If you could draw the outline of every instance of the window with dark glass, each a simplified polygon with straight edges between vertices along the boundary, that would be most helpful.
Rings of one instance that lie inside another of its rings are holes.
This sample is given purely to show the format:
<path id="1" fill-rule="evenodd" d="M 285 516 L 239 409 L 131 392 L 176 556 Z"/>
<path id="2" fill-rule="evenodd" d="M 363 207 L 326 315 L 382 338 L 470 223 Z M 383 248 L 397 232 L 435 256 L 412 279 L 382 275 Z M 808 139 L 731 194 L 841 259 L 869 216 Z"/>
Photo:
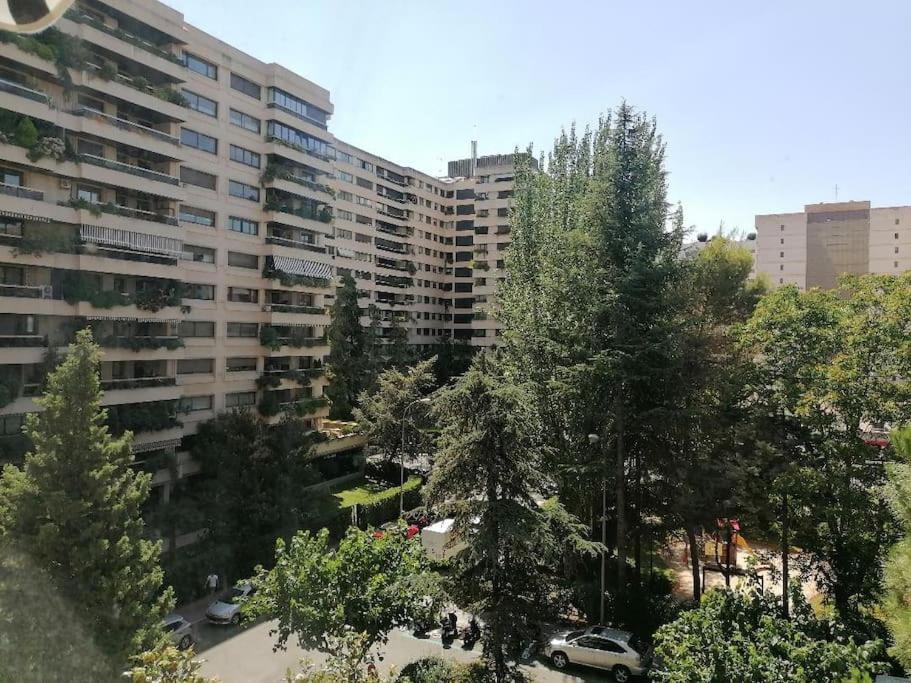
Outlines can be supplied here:
<path id="1" fill-rule="evenodd" d="M 23 174 L 18 171 L 0 168 L 0 182 L 5 185 L 10 186 L 18 187 L 23 185 Z"/>
<path id="2" fill-rule="evenodd" d="M 212 374 L 214 370 L 214 359 L 208 358 L 202 359 L 180 359 L 177 363 L 177 375 L 203 374 Z"/>
<path id="3" fill-rule="evenodd" d="M 232 72 L 231 75 L 230 84 L 233 89 L 243 93 L 258 100 L 261 99 L 261 87 L 253 81 Z"/>
<path id="4" fill-rule="evenodd" d="M 252 372 L 257 370 L 257 358 L 253 357 L 230 357 L 226 359 L 226 372 Z"/>
<path id="5" fill-rule="evenodd" d="M 210 284 L 194 283 L 184 283 L 183 298 L 199 300 L 214 300 L 215 286 Z"/>
<path id="6" fill-rule="evenodd" d="M 188 321 L 184 320 L 179 323 L 179 337 L 211 338 L 215 336 L 215 323 L 210 321 Z"/>
<path id="7" fill-rule="evenodd" d="M 270 87 L 268 91 L 268 101 L 271 106 L 275 106 L 291 113 L 299 118 L 313 122 L 322 127 L 326 127 L 329 115 L 326 111 L 320 109 L 295 96 L 290 94 L 285 91 L 275 87 Z"/>
<path id="8" fill-rule="evenodd" d="M 182 93 L 187 103 L 188 108 L 212 117 L 217 117 L 217 102 L 189 90 L 183 89 Z"/>
<path id="9" fill-rule="evenodd" d="M 230 216 L 228 220 L 228 226 L 229 230 L 240 233 L 251 235 L 257 235 L 258 233 L 259 223 L 248 219 L 232 216 Z"/>
<path id="10" fill-rule="evenodd" d="M 227 336 L 235 338 L 239 337 L 248 338 L 254 338 L 258 336 L 258 323 L 227 322 Z"/>
<path id="11" fill-rule="evenodd" d="M 213 137 L 185 128 L 181 128 L 181 143 L 186 146 L 190 147 L 213 154 L 217 154 L 217 139 Z"/>
<path id="12" fill-rule="evenodd" d="M 456 236 L 455 245 L 458 246 L 468 246 L 473 245 L 473 235 L 460 235 Z"/>
<path id="13" fill-rule="evenodd" d="M 182 258 L 190 261 L 215 264 L 215 250 L 210 248 L 194 245 L 184 243 Z"/>
<path id="14" fill-rule="evenodd" d="M 234 125 L 259 134 L 261 129 L 261 121 L 257 118 L 234 109 L 230 109 L 229 116 L 230 123 Z"/>
<path id="15" fill-rule="evenodd" d="M 217 66 L 190 53 L 184 52 L 184 65 L 190 70 L 214 80 L 217 80 Z"/>
<path id="16" fill-rule="evenodd" d="M 248 407 L 254 405 L 256 401 L 256 392 L 236 392 L 234 393 L 229 393 L 225 395 L 225 408 L 228 409 Z"/>
<path id="17" fill-rule="evenodd" d="M 228 301 L 232 302 L 249 303 L 258 303 L 259 297 L 259 291 L 255 289 L 240 287 L 228 287 Z"/>
<path id="18" fill-rule="evenodd" d="M 178 411 L 184 413 L 209 410 L 213 408 L 214 402 L 212 394 L 200 396 L 184 397 L 179 400 Z"/>
<path id="19" fill-rule="evenodd" d="M 236 267 L 252 269 L 258 269 L 258 256 L 249 254 L 229 251 L 228 254 L 228 265 Z"/>
<path id="20" fill-rule="evenodd" d="M 260 188 L 239 181 L 229 180 L 229 193 L 231 196 L 248 200 L 258 202 L 260 198 Z"/>
<path id="21" fill-rule="evenodd" d="M 261 159 L 260 154 L 252 151 L 232 144 L 230 147 L 230 156 L 231 160 L 259 169 L 261 165 Z"/>
<path id="22" fill-rule="evenodd" d="M 214 212 L 190 206 L 181 205 L 178 215 L 179 221 L 183 222 L 192 223 L 208 227 L 214 227 L 216 215 Z"/>
<path id="23" fill-rule="evenodd" d="M 217 176 L 190 168 L 185 166 L 181 166 L 180 171 L 180 178 L 181 182 L 211 190 L 216 190 Z"/>
<path id="24" fill-rule="evenodd" d="M 456 206 L 456 215 L 470 215 L 475 213 L 475 208 L 473 204 L 462 204 Z"/>
<path id="25" fill-rule="evenodd" d="M 276 121 L 269 121 L 267 124 L 267 135 L 283 141 L 295 147 L 308 151 L 313 152 L 318 155 L 330 158 L 334 158 L 334 150 L 329 144 L 324 141 L 309 135 L 292 127 L 282 124 Z"/>

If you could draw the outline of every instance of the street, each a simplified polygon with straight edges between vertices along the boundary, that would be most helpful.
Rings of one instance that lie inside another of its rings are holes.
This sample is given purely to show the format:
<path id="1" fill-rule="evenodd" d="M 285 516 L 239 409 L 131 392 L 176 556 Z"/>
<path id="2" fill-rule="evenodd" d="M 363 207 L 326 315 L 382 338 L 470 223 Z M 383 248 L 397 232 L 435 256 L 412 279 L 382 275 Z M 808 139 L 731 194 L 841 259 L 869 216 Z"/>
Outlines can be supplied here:
<path id="1" fill-rule="evenodd" d="M 273 652 L 273 639 L 269 634 L 272 622 L 258 623 L 245 628 L 211 625 L 203 620 L 196 625 L 199 642 L 197 652 L 204 661 L 202 673 L 208 676 L 218 676 L 222 683 L 280 683 L 288 669 L 296 670 L 305 658 L 314 664 L 321 664 L 326 657 L 317 651 L 305 651 L 290 643 L 286 651 Z M 422 657 L 437 655 L 461 661 L 470 661 L 480 655 L 480 643 L 471 651 L 464 650 L 458 640 L 449 648 L 443 647 L 438 637 L 416 638 L 410 632 L 395 630 L 389 635 L 389 641 L 382 649 L 385 655 L 383 661 L 377 663 L 381 672 L 388 672 L 392 669 L 399 670 L 406 664 Z M 522 667 L 540 683 L 601 683 L 612 680 L 609 674 L 581 668 L 572 668 L 565 673 L 557 671 L 541 660 Z"/>

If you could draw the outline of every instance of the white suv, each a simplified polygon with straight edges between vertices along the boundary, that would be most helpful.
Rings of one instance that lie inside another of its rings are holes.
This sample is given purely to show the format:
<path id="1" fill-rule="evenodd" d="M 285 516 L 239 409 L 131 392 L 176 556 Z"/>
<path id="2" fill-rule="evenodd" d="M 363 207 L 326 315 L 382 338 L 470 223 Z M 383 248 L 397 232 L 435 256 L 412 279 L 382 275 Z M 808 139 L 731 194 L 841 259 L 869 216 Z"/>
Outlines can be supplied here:
<path id="1" fill-rule="evenodd" d="M 593 626 L 587 629 L 569 632 L 556 636 L 549 642 L 544 651 L 556 668 L 563 669 L 570 663 L 583 665 L 611 671 L 617 683 L 626 683 L 632 675 L 643 675 L 646 670 L 644 659 L 646 653 L 640 641 L 631 633 L 602 626 Z"/>

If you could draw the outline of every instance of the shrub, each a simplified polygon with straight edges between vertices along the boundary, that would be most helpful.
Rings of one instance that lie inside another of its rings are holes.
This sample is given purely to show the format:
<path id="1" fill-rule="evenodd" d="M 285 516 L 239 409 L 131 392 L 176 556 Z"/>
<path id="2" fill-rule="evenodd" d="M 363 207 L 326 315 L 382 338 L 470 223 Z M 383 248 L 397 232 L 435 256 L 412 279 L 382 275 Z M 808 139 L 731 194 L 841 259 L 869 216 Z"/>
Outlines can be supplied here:
<path id="1" fill-rule="evenodd" d="M 437 656 L 430 656 L 412 662 L 403 667 L 397 679 L 398 683 L 485 683 L 491 679 L 483 664 L 479 662 L 465 663 L 449 661 Z"/>
<path id="2" fill-rule="evenodd" d="M 20 119 L 15 131 L 14 139 L 17 145 L 27 148 L 31 148 L 38 142 L 38 131 L 31 119 L 27 116 Z"/>
<path id="3" fill-rule="evenodd" d="M 28 157 L 31 161 L 36 161 L 44 157 L 48 157 L 52 158 L 56 161 L 62 161 L 66 155 L 66 144 L 62 138 L 51 136 L 46 136 L 40 138 L 36 143 L 29 148 Z"/>

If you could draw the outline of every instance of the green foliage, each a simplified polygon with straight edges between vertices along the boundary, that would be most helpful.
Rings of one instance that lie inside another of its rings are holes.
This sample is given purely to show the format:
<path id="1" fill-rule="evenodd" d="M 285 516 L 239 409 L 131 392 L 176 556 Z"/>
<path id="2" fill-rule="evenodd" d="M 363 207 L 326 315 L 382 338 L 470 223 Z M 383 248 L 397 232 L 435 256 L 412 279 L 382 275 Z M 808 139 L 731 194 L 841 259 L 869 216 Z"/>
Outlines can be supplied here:
<path id="1" fill-rule="evenodd" d="M 197 488 L 200 512 L 208 532 L 203 542 L 209 550 L 211 564 L 219 568 L 219 574 L 234 579 L 248 575 L 256 565 L 266 561 L 277 537 L 300 527 L 310 514 L 307 498 L 300 495 L 301 490 L 319 481 L 319 477 L 308 459 L 313 440 L 309 430 L 300 420 L 289 418 L 271 428 L 249 411 L 235 411 L 222 414 L 200 425 L 190 452 L 201 467 L 201 479 Z"/>
<path id="2" fill-rule="evenodd" d="M 268 571 L 260 567 L 253 581 L 258 590 L 244 608 L 250 615 L 276 619 L 277 646 L 282 647 L 293 637 L 301 648 L 318 648 L 328 653 L 335 664 L 344 663 L 344 672 L 350 681 L 362 681 L 364 665 L 373 659 L 370 650 L 375 645 L 385 643 L 388 632 L 395 627 L 411 623 L 420 609 L 427 582 L 433 583 L 420 539 L 406 539 L 403 527 L 377 538 L 372 533 L 351 529 L 335 548 L 331 547 L 327 530 L 314 536 L 307 531 L 299 532 L 286 544 L 282 539 L 276 542 L 275 567 Z"/>
<path id="3" fill-rule="evenodd" d="M 21 377 L 22 369 L 20 365 L 2 365 L 0 368 L 0 407 L 4 407 L 13 401 L 18 397 L 21 390 Z"/>
<path id="4" fill-rule="evenodd" d="M 455 531 L 468 546 L 456 559 L 454 589 L 458 603 L 471 611 L 485 614 L 486 627 L 483 636 L 485 661 L 497 682 L 521 678 L 511 658 L 519 651 L 521 641 L 534 633 L 534 624 L 547 616 L 553 604 L 551 597 L 558 583 L 548 559 L 559 555 L 563 539 L 554 538 L 551 512 L 542 511 L 533 497 L 546 483 L 542 470 L 546 450 L 541 424 L 536 418 L 526 387 L 513 385 L 490 355 L 479 355 L 468 372 L 453 387 L 442 390 L 434 404 L 434 415 L 441 427 L 436 464 L 424 493 L 428 504 L 455 519 Z"/>
<path id="5" fill-rule="evenodd" d="M 334 302 L 330 310 L 331 321 L 327 331 L 327 336 L 330 348 L 327 364 L 329 382 L 324 391 L 330 402 L 330 417 L 334 419 L 350 419 L 361 393 L 371 382 L 371 368 L 367 368 L 367 361 L 365 332 L 360 323 L 360 308 L 358 303 L 356 283 L 349 273 L 343 277 Z"/>
<path id="6" fill-rule="evenodd" d="M 14 139 L 16 144 L 22 147 L 29 148 L 33 147 L 37 143 L 38 137 L 38 131 L 31 119 L 27 116 L 21 118 L 15 130 Z"/>
<path id="7" fill-rule="evenodd" d="M 330 279 L 301 275 L 295 275 L 266 266 L 263 270 L 263 275 L 264 279 L 274 279 L 279 281 L 284 287 L 294 287 L 298 286 L 320 288 L 330 287 Z"/>
<path id="8" fill-rule="evenodd" d="M 761 591 L 755 584 L 741 591 L 715 589 L 706 593 L 699 607 L 686 611 L 676 620 L 658 630 L 655 640 L 655 664 L 651 679 L 663 683 L 726 683 L 730 681 L 777 681 L 798 683 L 837 682 L 848 680 L 862 680 L 884 670 L 882 663 L 877 661 L 882 652 L 881 643 L 875 642 L 857 645 L 835 626 L 816 619 L 798 589 L 793 595 L 794 617 L 789 621 L 780 617 L 777 597 Z"/>
<path id="9" fill-rule="evenodd" d="M 43 230 L 37 226 L 28 226 L 30 227 L 22 238 L 15 243 L 14 254 L 18 256 L 23 254 L 41 256 L 47 253 L 76 253 L 77 241 L 74 234 L 58 230 Z"/>
<path id="10" fill-rule="evenodd" d="M 362 393 L 360 397 L 360 407 L 354 410 L 354 416 L 372 447 L 384 453 L 387 459 L 396 459 L 402 446 L 404 411 L 408 408 L 408 422 L 405 437 L 411 441 L 423 439 L 419 427 L 427 421 L 428 406 L 415 402 L 428 395 L 434 389 L 433 358 L 406 370 L 390 369 L 380 374 L 373 388 Z"/>
<path id="11" fill-rule="evenodd" d="M 144 432 L 157 431 L 174 428 L 183 425 L 176 417 L 176 401 L 170 400 L 168 401 L 145 402 L 134 404 L 126 404 L 110 406 L 107 409 L 107 423 L 112 434 L 118 435 L 128 430 L 135 434 Z"/>
<path id="12" fill-rule="evenodd" d="M 44 412 L 28 415 L 25 430 L 34 445 L 22 469 L 7 465 L 0 480 L 0 536 L 24 550 L 32 562 L 45 568 L 57 592 L 76 610 L 75 623 L 87 632 L 111 667 L 122 667 L 128 656 L 156 644 L 161 636 L 160 619 L 174 602 L 170 591 L 161 592 L 163 575 L 158 563 L 159 545 L 145 539 L 141 508 L 149 495 L 150 475 L 133 471 L 129 437 L 113 438 L 105 427 L 98 373 L 100 352 L 88 331 L 80 331 L 65 360 L 49 378 L 47 392 L 36 401 Z"/>
<path id="13" fill-rule="evenodd" d="M 893 644 L 889 652 L 899 660 L 906 669 L 911 669 L 911 603 L 908 598 L 911 594 L 911 427 L 906 427 L 892 433 L 893 448 L 900 457 L 900 462 L 892 464 L 889 470 L 889 485 L 887 492 L 893 511 L 901 524 L 905 536 L 892 549 L 885 570 L 885 592 L 882 609 L 893 638 Z"/>
<path id="14" fill-rule="evenodd" d="M 432 656 L 416 660 L 403 667 L 397 679 L 397 683 L 487 683 L 490 679 L 488 673 L 482 664 L 475 662 L 466 664 L 445 659 L 441 657 Z"/>
<path id="15" fill-rule="evenodd" d="M 863 441 L 867 425 L 897 424 L 911 412 L 911 388 L 905 378 L 911 375 L 911 341 L 906 332 L 911 321 L 911 275 L 844 277 L 837 291 L 799 292 L 795 287 L 782 287 L 763 297 L 739 338 L 753 361 L 751 389 L 761 437 L 765 443 L 764 488 L 773 499 L 787 493 L 793 509 L 793 543 L 803 549 L 804 570 L 812 575 L 841 618 L 867 630 L 865 611 L 877 600 L 881 584 L 884 548 L 895 540 L 893 519 L 878 490 L 885 482 L 884 468 L 870 461 L 883 455 Z"/>
<path id="16" fill-rule="evenodd" d="M 206 677 L 199 673 L 202 662 L 194 658 L 195 654 L 192 649 L 181 651 L 172 645 L 166 644 L 145 652 L 133 658 L 134 666 L 127 672 L 126 677 L 131 683 L 218 683 L 218 679 Z"/>

